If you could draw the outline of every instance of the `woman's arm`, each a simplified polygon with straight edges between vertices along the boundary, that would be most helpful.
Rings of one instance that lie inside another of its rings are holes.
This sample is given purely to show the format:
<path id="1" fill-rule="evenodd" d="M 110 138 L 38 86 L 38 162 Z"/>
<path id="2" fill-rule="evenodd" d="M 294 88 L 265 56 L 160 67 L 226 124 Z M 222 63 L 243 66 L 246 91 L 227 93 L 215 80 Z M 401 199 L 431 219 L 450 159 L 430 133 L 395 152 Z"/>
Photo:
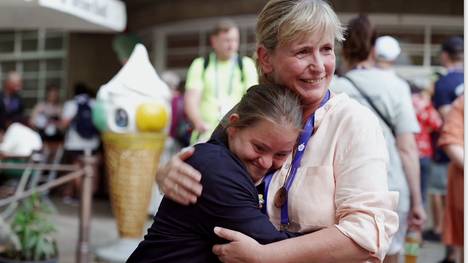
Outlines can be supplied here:
<path id="1" fill-rule="evenodd" d="M 452 162 L 461 169 L 464 169 L 464 150 L 462 145 L 454 144 L 450 144 L 443 147 L 444 150 L 447 154 Z"/>
<path id="2" fill-rule="evenodd" d="M 201 194 L 202 190 L 202 186 L 200 182 L 201 178 L 201 173 L 183 161 L 187 159 L 193 154 L 195 148 L 189 148 L 172 157 L 168 163 L 160 167 L 157 173 L 156 180 L 162 192 L 170 199 L 176 202 L 185 205 L 197 203 L 197 199 Z"/>
<path id="3" fill-rule="evenodd" d="M 296 263 L 307 262 L 332 262 L 336 263 L 343 262 L 349 263 L 356 262 L 362 262 L 373 259 L 369 253 L 343 234 L 334 226 L 313 233 L 307 234 L 293 239 L 289 239 L 265 245 L 261 245 L 253 239 L 238 232 L 221 228 L 216 228 L 215 233 L 219 236 L 232 242 L 222 245 L 214 245 L 213 252 L 219 257 L 222 262 L 229 263 L 239 263 L 243 262 L 256 263 L 268 262 L 273 263 L 277 262 L 282 263 L 292 262 Z"/>

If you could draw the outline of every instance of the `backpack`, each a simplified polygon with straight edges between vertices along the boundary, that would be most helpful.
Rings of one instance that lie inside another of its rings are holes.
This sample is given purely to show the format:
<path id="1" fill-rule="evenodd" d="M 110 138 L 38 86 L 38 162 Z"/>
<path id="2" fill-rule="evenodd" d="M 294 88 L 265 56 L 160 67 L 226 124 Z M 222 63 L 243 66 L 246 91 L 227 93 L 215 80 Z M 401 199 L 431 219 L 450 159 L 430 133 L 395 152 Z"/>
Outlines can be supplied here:
<path id="1" fill-rule="evenodd" d="M 80 136 L 85 139 L 90 139 L 98 135 L 99 133 L 94 124 L 92 120 L 92 109 L 90 103 L 90 98 L 87 96 L 80 96 L 75 99 L 77 106 L 77 112 L 73 120 L 73 124 L 75 129 Z"/>

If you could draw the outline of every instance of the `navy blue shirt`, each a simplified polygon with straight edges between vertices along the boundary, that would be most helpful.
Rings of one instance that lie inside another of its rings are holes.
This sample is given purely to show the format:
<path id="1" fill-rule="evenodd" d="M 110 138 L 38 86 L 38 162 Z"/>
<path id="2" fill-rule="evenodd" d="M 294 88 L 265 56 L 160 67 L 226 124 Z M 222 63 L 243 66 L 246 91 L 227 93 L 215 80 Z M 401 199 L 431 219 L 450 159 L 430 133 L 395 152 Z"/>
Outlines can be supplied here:
<path id="1" fill-rule="evenodd" d="M 193 263 L 200 262 L 220 262 L 212 252 L 212 245 L 228 242 L 217 237 L 213 231 L 215 225 L 239 231 L 253 238 L 263 244 L 281 240 L 298 234 L 277 231 L 275 227 L 271 224 L 267 216 L 260 211 L 258 192 L 245 167 L 237 157 L 229 151 L 224 142 L 219 139 L 212 139 L 207 143 L 195 145 L 195 154 L 186 162 L 202 173 L 201 182 L 203 186 L 202 194 L 195 205 L 183 206 L 164 197 L 152 224 L 144 238 L 127 262 L 189 262 Z"/>
<path id="2" fill-rule="evenodd" d="M 13 94 L 7 97 L 4 92 L 0 92 L 0 130 L 6 130 L 9 125 L 14 122 L 18 122 L 23 120 L 24 107 L 22 98 L 17 94 Z"/>
<path id="3" fill-rule="evenodd" d="M 435 109 L 439 109 L 442 106 L 451 104 L 463 91 L 463 87 L 461 86 L 464 82 L 464 73 L 461 71 L 450 71 L 449 73 L 442 77 L 435 83 L 435 87 L 433 101 Z"/>

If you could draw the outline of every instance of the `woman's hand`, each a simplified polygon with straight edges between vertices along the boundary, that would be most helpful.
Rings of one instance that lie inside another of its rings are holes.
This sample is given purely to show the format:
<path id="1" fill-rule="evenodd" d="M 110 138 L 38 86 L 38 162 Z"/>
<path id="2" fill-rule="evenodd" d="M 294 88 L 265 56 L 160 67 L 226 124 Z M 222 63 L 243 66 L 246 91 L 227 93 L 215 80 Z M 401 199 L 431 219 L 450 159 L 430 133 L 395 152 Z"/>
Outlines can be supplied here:
<path id="1" fill-rule="evenodd" d="M 264 258 L 261 254 L 262 250 L 262 246 L 258 242 L 251 238 L 239 232 L 219 227 L 215 227 L 214 230 L 215 234 L 224 239 L 231 241 L 231 243 L 214 245 L 212 250 L 214 254 L 216 254 L 221 261 L 227 263 L 240 263 L 245 262 L 254 263 L 261 262 L 260 259 Z"/>
<path id="2" fill-rule="evenodd" d="M 171 160 L 165 165 L 159 168 L 157 173 L 156 180 L 161 190 L 167 197 L 181 204 L 187 205 L 191 203 L 196 203 L 198 196 L 200 196 L 202 191 L 202 185 L 200 184 L 201 174 L 192 167 L 183 161 L 193 155 L 194 149 L 193 147 L 179 153 L 171 158 Z"/>

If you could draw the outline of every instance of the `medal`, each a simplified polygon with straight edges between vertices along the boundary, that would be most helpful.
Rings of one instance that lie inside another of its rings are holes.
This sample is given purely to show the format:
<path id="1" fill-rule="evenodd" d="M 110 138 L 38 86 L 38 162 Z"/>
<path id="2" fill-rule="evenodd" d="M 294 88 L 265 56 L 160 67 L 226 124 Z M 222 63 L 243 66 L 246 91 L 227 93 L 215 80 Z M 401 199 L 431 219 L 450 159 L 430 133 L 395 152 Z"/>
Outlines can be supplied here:
<path id="1" fill-rule="evenodd" d="M 275 207 L 280 208 L 285 204 L 287 200 L 287 196 L 288 194 L 287 190 L 283 185 L 276 193 L 274 197 L 274 203 Z"/>

